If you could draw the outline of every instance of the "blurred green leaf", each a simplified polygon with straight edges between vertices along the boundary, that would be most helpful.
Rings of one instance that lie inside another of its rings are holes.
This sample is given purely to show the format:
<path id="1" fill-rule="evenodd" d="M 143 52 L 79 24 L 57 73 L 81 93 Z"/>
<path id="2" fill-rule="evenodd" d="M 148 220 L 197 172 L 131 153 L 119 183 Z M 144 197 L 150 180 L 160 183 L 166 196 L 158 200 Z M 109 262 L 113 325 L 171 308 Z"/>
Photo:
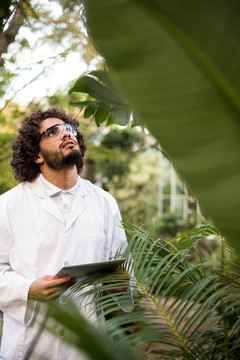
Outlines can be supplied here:
<path id="1" fill-rule="evenodd" d="M 97 126 L 101 125 L 104 121 L 108 121 L 107 125 L 114 123 L 121 125 L 127 125 L 131 119 L 132 111 L 129 105 L 125 103 L 125 102 L 120 95 L 119 91 L 114 84 L 110 77 L 109 72 L 100 71 L 93 71 L 84 75 L 77 80 L 69 91 L 69 93 L 78 92 L 87 94 L 94 100 L 90 100 L 75 102 L 70 102 L 70 105 L 77 107 L 83 108 L 85 107 L 84 117 L 86 118 L 94 115 Z M 95 113 L 93 109 L 98 109 Z"/>
<path id="2" fill-rule="evenodd" d="M 61 340 L 66 342 L 70 345 L 85 353 L 90 360 L 121 360 L 124 358 L 131 360 L 135 360 L 140 359 L 133 355 L 132 351 L 124 344 L 118 345 L 113 343 L 111 338 L 105 334 L 102 334 L 92 323 L 88 322 L 80 312 L 78 308 L 73 301 L 69 301 L 65 300 L 64 306 L 54 302 L 50 303 L 48 312 L 46 316 L 55 320 L 69 330 L 68 334 Z M 57 336 L 56 327 L 50 326 L 47 323 L 47 329 Z M 29 356 L 34 352 L 35 343 L 33 343 L 28 350 Z M 25 357 L 30 358 L 32 357 Z"/>
<path id="3" fill-rule="evenodd" d="M 89 106 L 95 109 L 95 110 L 98 109 L 99 106 L 104 106 L 104 104 L 102 102 L 89 100 L 88 101 L 84 101 L 70 102 L 70 105 L 75 107 L 84 108 L 88 106 Z"/>
<path id="4" fill-rule="evenodd" d="M 240 10 L 240 2 L 236 0 L 201 1 L 177 0 L 130 0 L 85 0 L 87 23 L 91 37 L 113 71 L 111 75 L 124 95 L 138 115 L 141 122 L 146 124 L 170 159 L 180 176 L 184 179 L 199 203 L 203 213 L 210 218 L 234 247 L 240 250 L 240 214 L 239 209 L 240 199 L 240 172 L 239 168 L 240 158 L 240 94 L 240 50 L 239 46 L 240 30 L 239 14 Z"/>
<path id="5" fill-rule="evenodd" d="M 120 103 L 123 101 L 118 95 L 118 94 L 109 87 L 109 79 L 107 84 L 102 82 L 101 83 L 101 79 L 95 77 L 100 74 L 102 73 L 100 71 L 96 72 L 96 71 L 87 74 L 77 79 L 73 86 L 69 91 L 69 94 L 72 94 L 74 92 L 80 92 L 89 94 L 91 97 L 97 100 L 104 101 Z M 106 82 L 106 74 L 104 74 L 104 78 Z"/>
<path id="6" fill-rule="evenodd" d="M 86 107 L 84 113 L 84 118 L 88 118 L 94 114 L 96 109 L 92 106 L 90 106 L 90 105 Z"/>
<path id="7" fill-rule="evenodd" d="M 116 106 L 112 108 L 111 115 L 111 120 L 115 123 L 121 125 L 127 125 L 129 122 L 131 114 L 131 110 L 123 108 L 119 106 Z"/>
<path id="8" fill-rule="evenodd" d="M 96 123 L 98 126 L 108 119 L 109 115 L 109 112 L 107 108 L 105 107 L 99 107 L 96 112 L 95 115 L 95 119 Z"/>

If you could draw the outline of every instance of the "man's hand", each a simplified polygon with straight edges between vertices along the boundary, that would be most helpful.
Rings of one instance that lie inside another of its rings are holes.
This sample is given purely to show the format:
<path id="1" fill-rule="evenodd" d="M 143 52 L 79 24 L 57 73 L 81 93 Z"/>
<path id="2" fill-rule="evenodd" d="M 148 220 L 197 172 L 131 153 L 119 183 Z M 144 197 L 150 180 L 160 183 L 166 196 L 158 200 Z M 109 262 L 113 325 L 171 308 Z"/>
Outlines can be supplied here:
<path id="1" fill-rule="evenodd" d="M 69 277 L 64 277 L 56 279 L 53 278 L 55 277 L 51 275 L 47 275 L 43 277 L 39 279 L 38 279 L 31 284 L 29 289 L 28 298 L 32 300 L 37 300 L 42 302 L 46 302 L 57 298 L 76 282 L 76 280 Z"/>

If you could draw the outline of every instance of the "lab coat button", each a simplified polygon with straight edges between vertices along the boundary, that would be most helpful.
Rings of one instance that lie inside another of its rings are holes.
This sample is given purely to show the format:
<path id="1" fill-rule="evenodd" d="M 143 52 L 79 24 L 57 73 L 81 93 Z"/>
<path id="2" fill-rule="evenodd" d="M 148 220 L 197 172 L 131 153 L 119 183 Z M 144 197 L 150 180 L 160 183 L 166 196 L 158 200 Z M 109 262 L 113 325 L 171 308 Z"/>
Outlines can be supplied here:
<path id="1" fill-rule="evenodd" d="M 66 204 L 65 203 L 63 207 L 66 211 L 68 209 L 68 205 Z"/>
<path id="2" fill-rule="evenodd" d="M 66 260 L 64 263 L 64 266 L 68 266 L 69 264 L 68 260 L 67 262 Z"/>

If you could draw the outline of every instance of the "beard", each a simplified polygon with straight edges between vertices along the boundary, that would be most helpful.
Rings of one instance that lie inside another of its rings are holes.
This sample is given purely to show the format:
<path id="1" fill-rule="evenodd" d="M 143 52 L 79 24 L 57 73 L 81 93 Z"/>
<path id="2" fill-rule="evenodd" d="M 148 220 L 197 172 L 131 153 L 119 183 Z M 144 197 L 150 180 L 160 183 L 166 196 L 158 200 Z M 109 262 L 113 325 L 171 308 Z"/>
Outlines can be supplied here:
<path id="1" fill-rule="evenodd" d="M 70 150 L 72 151 L 65 155 L 64 156 L 62 152 L 57 153 L 55 152 L 46 151 L 42 150 L 41 154 L 44 160 L 48 167 L 54 170 L 58 171 L 63 170 L 70 169 L 75 166 L 76 166 L 79 173 L 82 170 L 83 166 L 83 159 L 80 151 L 78 150 Z"/>

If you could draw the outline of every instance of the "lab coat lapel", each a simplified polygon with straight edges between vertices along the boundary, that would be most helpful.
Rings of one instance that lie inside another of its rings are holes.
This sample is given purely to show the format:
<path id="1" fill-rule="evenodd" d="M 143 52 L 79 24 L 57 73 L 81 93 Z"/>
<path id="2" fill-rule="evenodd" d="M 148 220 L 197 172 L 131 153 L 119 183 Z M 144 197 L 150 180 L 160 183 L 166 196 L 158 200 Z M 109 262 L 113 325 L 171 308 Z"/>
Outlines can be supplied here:
<path id="1" fill-rule="evenodd" d="M 30 183 L 30 186 L 32 191 L 34 195 L 40 199 L 41 199 L 41 203 L 43 211 L 45 211 L 56 218 L 63 223 L 64 223 L 64 220 L 58 208 L 53 199 L 52 199 L 48 196 L 44 190 L 44 188 L 42 182 L 41 183 L 39 176 L 34 182 Z"/>
<path id="2" fill-rule="evenodd" d="M 51 215 L 55 217 L 60 221 L 64 223 L 64 220 L 61 213 L 60 212 L 56 204 L 53 199 L 48 197 L 48 198 L 45 197 L 43 201 L 43 210 L 47 212 Z"/>
<path id="3" fill-rule="evenodd" d="M 68 228 L 72 226 L 72 225 L 85 209 L 86 209 L 87 205 L 87 199 L 85 186 L 84 182 L 80 177 L 80 184 L 77 191 L 72 204 L 70 213 L 66 224 L 66 228 Z"/>

